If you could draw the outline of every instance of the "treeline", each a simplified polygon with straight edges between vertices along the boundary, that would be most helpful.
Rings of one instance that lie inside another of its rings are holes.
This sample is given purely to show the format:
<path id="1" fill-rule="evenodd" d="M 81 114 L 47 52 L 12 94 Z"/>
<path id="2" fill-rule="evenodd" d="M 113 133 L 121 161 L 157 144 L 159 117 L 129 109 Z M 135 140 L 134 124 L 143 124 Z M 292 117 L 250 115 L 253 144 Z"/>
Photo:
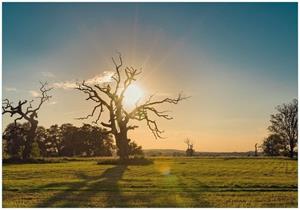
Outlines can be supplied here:
<path id="1" fill-rule="evenodd" d="M 53 125 L 48 128 L 41 126 L 37 126 L 36 135 L 32 145 L 30 157 L 32 158 L 43 157 L 82 156 L 86 157 L 101 156 L 112 156 L 118 153 L 117 148 L 115 145 L 114 139 L 112 135 L 107 133 L 106 129 L 88 124 L 84 124 L 80 128 L 68 123 L 60 125 Z M 10 123 L 3 132 L 3 150 L 4 158 L 15 158 L 19 159 L 23 157 L 23 153 L 30 129 L 30 123 Z M 129 151 L 130 155 L 143 155 L 142 147 L 137 145 L 134 141 L 129 141 Z"/>

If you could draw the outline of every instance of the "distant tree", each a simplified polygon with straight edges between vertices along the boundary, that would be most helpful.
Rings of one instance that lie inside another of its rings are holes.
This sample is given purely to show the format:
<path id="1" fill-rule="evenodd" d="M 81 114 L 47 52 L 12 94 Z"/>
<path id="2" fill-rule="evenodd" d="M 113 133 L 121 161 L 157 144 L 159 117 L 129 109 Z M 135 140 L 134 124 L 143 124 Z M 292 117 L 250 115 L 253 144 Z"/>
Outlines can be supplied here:
<path id="1" fill-rule="evenodd" d="M 10 114 L 11 117 L 17 116 L 14 121 L 16 122 L 23 119 L 27 121 L 29 123 L 30 127 L 27 133 L 26 134 L 26 139 L 22 156 L 23 159 L 29 159 L 30 157 L 33 142 L 35 141 L 37 126 L 38 128 L 38 122 L 37 118 L 38 116 L 38 112 L 44 103 L 50 99 L 52 97 L 48 95 L 48 92 L 53 88 L 47 88 L 47 83 L 41 83 L 41 89 L 40 87 L 41 96 L 37 97 L 40 99 L 38 104 L 36 108 L 32 108 L 34 107 L 32 105 L 33 101 L 32 99 L 29 103 L 27 100 L 22 101 L 20 99 L 17 105 L 12 105 L 14 104 L 7 99 L 3 100 L 2 110 L 2 114 Z"/>
<path id="2" fill-rule="evenodd" d="M 114 151 L 116 148 L 116 146 L 114 144 L 114 140 L 112 135 L 106 135 L 104 139 L 102 140 L 101 138 L 101 142 L 100 147 L 95 147 L 99 149 L 95 151 L 95 156 L 112 156 Z"/>
<path id="3" fill-rule="evenodd" d="M 293 158 L 295 153 L 295 148 L 297 147 L 298 139 L 298 100 L 294 99 L 291 103 L 287 104 L 283 104 L 279 106 L 275 107 L 278 112 L 278 113 L 271 115 L 271 126 L 268 127 L 268 130 L 275 134 L 277 134 L 285 143 L 286 148 L 289 152 L 290 159 L 291 158 Z"/>
<path id="4" fill-rule="evenodd" d="M 39 146 L 40 145 L 36 142 L 38 141 L 34 141 L 32 144 L 32 146 L 30 156 L 32 158 L 37 158 L 41 157 L 41 152 Z"/>
<path id="5" fill-rule="evenodd" d="M 187 138 L 185 141 L 185 142 L 187 145 L 186 155 L 189 156 L 193 156 L 194 154 L 193 143 Z"/>
<path id="6" fill-rule="evenodd" d="M 60 128 L 56 123 L 55 125 L 51 125 L 50 128 L 46 129 L 46 134 L 45 145 L 44 145 L 47 152 L 47 156 L 62 156 L 62 134 Z"/>
<path id="7" fill-rule="evenodd" d="M 278 156 L 284 154 L 285 148 L 285 143 L 278 134 L 272 134 L 266 138 L 263 142 L 262 146 L 261 146 L 264 153 L 265 154 L 269 156 Z"/>
<path id="8" fill-rule="evenodd" d="M 109 118 L 108 122 L 101 122 L 102 126 L 107 128 L 107 134 L 112 134 L 115 138 L 119 156 L 121 160 L 125 160 L 129 158 L 129 150 L 128 131 L 139 127 L 135 125 L 128 125 L 131 120 L 146 121 L 147 126 L 152 132 L 155 138 L 162 138 L 161 134 L 164 132 L 158 128 L 157 120 L 151 119 L 151 116 L 162 118 L 169 120 L 173 119 L 166 112 L 157 110 L 156 106 L 164 104 L 177 104 L 185 98 L 179 94 L 177 98 L 166 98 L 161 100 L 153 101 L 153 95 L 144 103 L 136 106 L 133 110 L 129 111 L 124 108 L 123 101 L 125 93 L 128 88 L 137 78 L 137 76 L 142 72 L 132 67 L 127 67 L 123 68 L 123 62 L 120 54 L 118 64 L 113 57 L 112 60 L 115 66 L 115 73 L 112 78 L 114 83 L 107 84 L 109 83 L 91 85 L 86 83 L 85 81 L 78 85 L 77 89 L 88 95 L 86 100 L 90 100 L 96 103 L 91 113 L 85 117 L 78 119 L 86 119 L 96 115 L 96 119 L 93 123 L 97 123 L 100 119 L 103 112 L 107 111 Z"/>
<path id="9" fill-rule="evenodd" d="M 60 156 L 112 156 L 113 151 L 114 149 L 113 140 L 110 136 L 105 129 L 94 126 L 88 124 L 84 124 L 83 126 L 78 128 L 71 124 L 62 124 L 59 129 L 60 134 L 52 135 L 52 139 L 57 143 L 52 144 L 57 146 Z M 54 129 L 58 130 L 57 128 Z"/>
<path id="10" fill-rule="evenodd" d="M 91 132 L 92 134 L 92 126 L 88 124 L 84 124 L 82 127 L 76 128 L 74 136 L 72 140 L 76 145 L 75 151 L 74 155 L 87 156 L 92 156 L 93 151 L 91 147 L 90 146 L 92 143 Z"/>
<path id="11" fill-rule="evenodd" d="M 77 136 L 79 141 L 81 141 L 82 155 L 91 156 L 112 156 L 113 148 L 114 150 L 113 140 L 110 135 L 108 135 L 105 129 L 94 126 L 88 124 L 84 124 L 83 126 L 79 128 Z"/>
<path id="12" fill-rule="evenodd" d="M 9 157 L 14 158 L 22 158 L 22 156 L 26 139 L 26 134 L 28 131 L 29 127 L 28 123 L 23 124 L 17 123 L 9 123 L 3 133 L 3 141 L 5 141 L 5 147 L 4 149 L 7 153 Z"/>
<path id="13" fill-rule="evenodd" d="M 142 151 L 142 146 L 139 146 L 135 143 L 137 142 L 131 141 L 129 138 L 129 155 L 132 156 L 144 156 L 143 149 Z"/>
<path id="14" fill-rule="evenodd" d="M 36 130 L 36 134 L 35 139 L 33 143 L 35 143 L 35 145 L 32 145 L 32 149 L 36 150 L 31 152 L 31 157 L 33 158 L 42 156 L 43 157 L 47 157 L 48 155 L 46 142 L 47 138 L 47 133 L 46 129 L 42 126 L 38 126 Z M 39 151 L 39 152 L 37 151 L 38 149 Z"/>
<path id="15" fill-rule="evenodd" d="M 61 155 L 64 156 L 74 156 L 79 155 L 79 152 L 77 152 L 81 149 L 79 147 L 82 145 L 78 144 L 78 138 L 76 138 L 77 130 L 78 128 L 73 125 L 69 123 L 65 123 L 67 124 L 63 124 L 60 126 L 61 136 Z"/>

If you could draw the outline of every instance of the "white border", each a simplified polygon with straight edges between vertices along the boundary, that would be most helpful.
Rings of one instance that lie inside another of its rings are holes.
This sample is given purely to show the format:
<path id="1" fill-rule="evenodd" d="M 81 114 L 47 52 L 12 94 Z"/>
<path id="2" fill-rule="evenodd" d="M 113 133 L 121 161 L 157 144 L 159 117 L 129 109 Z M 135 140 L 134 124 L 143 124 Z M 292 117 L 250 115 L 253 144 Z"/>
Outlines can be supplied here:
<path id="1" fill-rule="evenodd" d="M 297 0 L 279 1 L 281 0 L 266 0 L 262 1 L 256 0 L 249 1 L 233 0 L 229 1 L 223 0 L 211 0 L 207 1 L 191 0 L 186 1 L 174 0 L 162 0 L 164 1 L 156 0 L 129 0 L 131 1 L 126 0 L 108 1 L 90 0 L 85 2 L 81 0 L 68 0 L 62 1 L 58 0 L 40 1 L 34 0 L 30 1 L 26 0 L 7 0 L 1 2 L 19 2 L 50 3 L 50 2 L 61 3 L 67 2 L 72 3 L 72 2 L 79 3 L 93 3 L 97 2 L 118 3 L 122 2 L 125 3 L 134 3 L 147 2 L 166 3 L 164 2 L 171 3 L 173 2 L 178 3 L 186 3 L 191 2 L 189 3 L 203 2 L 208 3 L 212 2 L 219 3 L 223 2 L 225 3 L 229 3 L 233 2 L 242 3 L 263 2 L 261 3 L 270 2 L 298 2 L 299 5 L 299 1 Z M 298 99 L 299 97 L 299 89 L 300 91 L 299 84 L 300 77 L 299 72 L 299 45 L 300 47 L 299 40 L 299 22 L 300 18 L 299 17 L 300 9 L 298 4 Z M 1 98 L 2 98 L 2 62 L 2 50 L 1 51 L 1 56 L 0 60 L 1 66 L 0 82 Z M 2 209 L 2 201 L 3 197 L 2 192 L 2 160 L 1 163 L 1 180 L 0 191 L 1 199 L 0 204 Z M 1 48 L 2 49 L 2 3 L 1 5 L 1 13 L 0 11 L 1 19 L 1 24 L 0 22 L 1 28 L 1 34 L 0 36 L 1 40 L 0 44 Z M 219 208 L 193 208 L 196 209 L 221 209 Z M 299 160 L 298 163 L 298 185 L 299 183 L 299 179 Z M 62 209 L 60 210 L 69 209 L 76 209 L 74 208 L 55 208 L 58 209 Z M 140 209 L 150 209 L 157 210 L 157 208 L 137 208 Z M 132 208 L 114 208 L 116 209 L 120 209 L 125 210 L 130 209 Z M 1 152 L 1 160 L 2 158 L 2 143 L 0 144 Z M 0 124 L 1 130 L 2 128 L 2 115 Z M 268 210 L 272 210 L 275 208 L 264 208 L 264 209 Z M 298 204 L 299 202 L 299 197 L 300 199 L 299 192 L 298 193 Z M 83 209 L 89 210 L 91 208 L 80 208 Z M 178 209 L 190 209 L 188 208 L 175 208 Z M 36 209 L 34 208 L 22 208 L 25 209 Z M 96 208 L 99 209 L 108 209 L 106 208 Z M 18 208 L 9 208 L 12 209 L 20 209 Z M 52 208 L 43 208 L 46 209 L 54 209 Z M 238 208 L 241 209 L 249 209 L 247 208 Z M 228 209 L 235 209 L 233 208 L 225 208 Z M 288 208 L 291 209 L 298 209 L 296 208 Z M 251 208 L 254 209 L 260 209 L 258 208 Z M 298 192 L 299 190 L 299 184 L 298 186 Z M 299 132 L 299 128 L 298 126 L 298 130 Z M 2 139 L 2 134 L 1 137 Z"/>

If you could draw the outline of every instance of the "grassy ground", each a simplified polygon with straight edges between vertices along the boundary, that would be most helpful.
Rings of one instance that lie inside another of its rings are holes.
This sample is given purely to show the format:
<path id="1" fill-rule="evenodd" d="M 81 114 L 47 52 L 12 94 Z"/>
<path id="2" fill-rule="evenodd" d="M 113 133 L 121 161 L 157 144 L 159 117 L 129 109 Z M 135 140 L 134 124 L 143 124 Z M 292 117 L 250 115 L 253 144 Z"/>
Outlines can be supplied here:
<path id="1" fill-rule="evenodd" d="M 95 160 L 83 161 L 74 161 L 65 163 L 9 165 L 3 165 L 3 207 L 297 207 L 297 161 L 282 159 L 267 159 L 193 158 L 155 158 L 152 165 L 97 165 Z"/>

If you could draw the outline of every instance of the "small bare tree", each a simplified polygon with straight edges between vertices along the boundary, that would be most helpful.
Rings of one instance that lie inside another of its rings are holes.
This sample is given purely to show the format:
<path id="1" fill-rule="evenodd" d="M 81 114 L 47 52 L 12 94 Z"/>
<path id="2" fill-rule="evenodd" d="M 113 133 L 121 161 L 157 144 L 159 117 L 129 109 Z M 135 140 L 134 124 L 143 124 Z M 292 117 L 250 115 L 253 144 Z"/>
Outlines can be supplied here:
<path id="1" fill-rule="evenodd" d="M 118 63 L 113 57 L 112 59 L 115 69 L 115 73 L 112 78 L 113 79 L 113 83 L 98 84 L 92 85 L 85 83 L 85 81 L 78 85 L 77 89 L 89 96 L 85 99 L 96 103 L 91 113 L 85 117 L 79 118 L 80 119 L 87 119 L 91 117 L 96 116 L 94 123 L 98 123 L 103 112 L 107 111 L 109 115 L 109 119 L 108 122 L 101 122 L 101 125 L 108 128 L 108 133 L 112 134 L 115 138 L 119 156 L 121 160 L 125 160 L 129 158 L 129 148 L 128 131 L 139 127 L 135 125 L 129 125 L 130 120 L 146 121 L 147 126 L 153 134 L 155 138 L 162 138 L 163 131 L 159 129 L 157 122 L 150 116 L 154 117 L 155 116 L 169 120 L 173 119 L 164 111 L 159 111 L 156 106 L 163 104 L 177 104 L 181 101 L 187 98 L 179 94 L 177 98 L 167 98 L 160 100 L 153 101 L 153 94 L 147 101 L 140 105 L 136 105 L 134 109 L 130 111 L 126 110 L 123 105 L 124 95 L 129 86 L 137 79 L 137 76 L 141 74 L 141 71 L 131 67 L 123 67 L 123 63 L 121 55 L 120 53 L 118 57 Z"/>
<path id="2" fill-rule="evenodd" d="M 185 141 L 185 142 L 187 145 L 186 155 L 189 156 L 193 156 L 194 154 L 193 144 L 188 137 Z"/>
<path id="3" fill-rule="evenodd" d="M 43 83 L 41 81 L 41 85 L 40 90 L 41 94 L 39 97 L 38 95 L 39 101 L 38 105 L 34 108 L 32 104 L 33 104 L 34 100 L 29 101 L 25 100 L 24 101 L 20 100 L 19 101 L 17 105 L 13 105 L 13 102 L 11 102 L 7 99 L 3 99 L 2 110 L 2 114 L 10 114 L 11 117 L 17 116 L 18 117 L 14 119 L 15 124 L 20 120 L 24 119 L 25 120 L 30 124 L 30 127 L 28 132 L 26 135 L 26 141 L 24 149 L 22 156 L 23 159 L 29 159 L 30 157 L 31 149 L 36 135 L 36 131 L 38 126 L 38 112 L 44 103 L 49 100 L 52 96 L 49 96 L 48 93 L 52 88 L 48 88 L 47 86 L 47 82 Z"/>

